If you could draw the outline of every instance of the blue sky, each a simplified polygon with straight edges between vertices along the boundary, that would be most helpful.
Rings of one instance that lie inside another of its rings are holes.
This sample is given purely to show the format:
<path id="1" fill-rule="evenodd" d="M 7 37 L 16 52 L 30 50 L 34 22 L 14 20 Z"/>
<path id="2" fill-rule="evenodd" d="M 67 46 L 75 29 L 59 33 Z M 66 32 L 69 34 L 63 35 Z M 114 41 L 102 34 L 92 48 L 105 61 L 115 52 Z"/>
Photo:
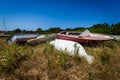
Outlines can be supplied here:
<path id="1" fill-rule="evenodd" d="M 17 28 L 29 30 L 35 30 L 38 28 L 47 29 L 53 27 L 67 28 L 82 27 L 89 27 L 93 25 L 93 24 L 102 23 L 107 23 L 112 24 L 120 22 L 120 0 L 0 0 L 0 29 L 3 30 L 4 30 L 3 21 L 3 17 L 5 18 L 7 30 L 12 30 Z"/>

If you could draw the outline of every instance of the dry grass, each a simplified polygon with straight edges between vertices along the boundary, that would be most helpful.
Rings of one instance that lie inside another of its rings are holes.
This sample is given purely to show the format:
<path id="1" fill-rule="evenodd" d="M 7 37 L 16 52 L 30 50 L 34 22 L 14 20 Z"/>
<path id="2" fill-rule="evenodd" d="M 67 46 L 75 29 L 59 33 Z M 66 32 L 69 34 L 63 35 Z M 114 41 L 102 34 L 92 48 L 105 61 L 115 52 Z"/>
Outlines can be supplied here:
<path id="1" fill-rule="evenodd" d="M 50 80 L 116 80 L 120 79 L 120 58 L 120 42 L 111 41 L 109 42 L 108 42 L 103 45 L 101 45 L 97 47 L 89 47 L 85 46 L 85 48 L 88 54 L 92 55 L 95 59 L 93 64 L 91 65 L 88 64 L 84 59 L 84 58 L 81 59 L 77 57 L 73 57 L 66 55 L 66 53 L 58 51 L 53 48 L 53 46 L 50 46 L 49 43 L 45 43 L 39 44 L 35 46 L 30 46 L 28 45 L 24 46 L 24 52 L 31 53 L 33 54 L 29 55 L 29 58 L 21 62 L 21 64 L 16 69 L 9 73 L 1 72 L 0 79 L 11 80 Z M 4 42 L 6 40 L 4 39 L 0 39 L 0 40 Z M 3 44 L 6 45 L 8 44 Z M 1 44 L 0 46 L 1 48 Z"/>

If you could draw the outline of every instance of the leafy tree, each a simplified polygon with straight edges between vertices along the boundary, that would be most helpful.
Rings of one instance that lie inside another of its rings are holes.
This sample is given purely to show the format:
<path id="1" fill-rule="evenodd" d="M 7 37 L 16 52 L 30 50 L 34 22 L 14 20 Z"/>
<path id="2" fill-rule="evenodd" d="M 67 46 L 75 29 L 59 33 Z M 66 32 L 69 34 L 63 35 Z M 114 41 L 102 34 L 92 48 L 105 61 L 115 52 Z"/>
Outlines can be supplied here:
<path id="1" fill-rule="evenodd" d="M 101 24 L 96 24 L 89 28 L 91 32 L 102 33 L 107 34 L 111 34 L 111 28 L 109 24 L 105 23 Z"/>
<path id="2" fill-rule="evenodd" d="M 44 31 L 40 28 L 39 27 L 36 31 L 36 33 L 40 33 L 39 34 L 43 32 Z"/>
<path id="3" fill-rule="evenodd" d="M 16 33 L 21 33 L 22 31 L 22 30 L 18 28 L 13 31 Z"/>
<path id="4" fill-rule="evenodd" d="M 56 27 L 52 28 L 48 28 L 50 29 L 46 30 L 47 33 L 57 33 L 61 31 L 62 31 L 62 29 L 58 27 L 54 28 Z"/>
<path id="5" fill-rule="evenodd" d="M 120 23 L 116 23 L 118 24 L 111 25 L 111 30 L 112 34 L 116 35 L 120 35 Z"/>
<path id="6" fill-rule="evenodd" d="M 91 27 L 92 28 L 97 29 L 102 28 L 106 29 L 104 28 L 109 28 L 111 26 L 109 24 L 105 23 L 101 24 L 100 22 L 100 24 L 96 24 Z"/>
<path id="7" fill-rule="evenodd" d="M 76 27 L 74 28 L 67 28 L 64 30 L 69 31 L 83 31 L 88 28 L 82 27 Z"/>
<path id="8" fill-rule="evenodd" d="M 64 30 L 69 31 L 73 31 L 73 29 L 71 28 L 67 28 Z"/>
<path id="9" fill-rule="evenodd" d="M 87 28 L 83 27 L 77 27 L 72 30 L 76 31 L 83 31 Z"/>

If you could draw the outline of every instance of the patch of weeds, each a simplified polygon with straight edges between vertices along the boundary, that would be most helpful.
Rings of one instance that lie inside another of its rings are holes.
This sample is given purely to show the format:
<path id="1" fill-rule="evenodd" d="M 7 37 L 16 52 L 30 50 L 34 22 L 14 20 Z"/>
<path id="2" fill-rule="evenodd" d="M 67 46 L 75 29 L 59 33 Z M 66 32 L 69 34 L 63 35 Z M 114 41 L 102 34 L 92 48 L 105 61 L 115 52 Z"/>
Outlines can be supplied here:
<path id="1" fill-rule="evenodd" d="M 89 72 L 88 76 L 89 74 L 89 80 L 94 80 L 94 74 L 91 72 Z"/>
<path id="2" fill-rule="evenodd" d="M 65 64 L 67 60 L 67 56 L 66 51 L 59 51 L 54 49 L 54 46 L 50 45 L 48 41 L 45 45 L 45 47 L 43 51 L 44 56 L 45 56 L 48 61 L 47 65 L 48 63 L 48 67 L 52 67 L 58 65 L 60 65 L 61 66 Z"/>
<path id="3" fill-rule="evenodd" d="M 49 43 L 48 41 L 45 45 L 45 47 L 43 51 L 43 54 L 52 54 L 54 49 L 54 47 L 53 46 L 49 44 Z"/>
<path id="4" fill-rule="evenodd" d="M 53 64 L 51 63 L 53 63 L 54 53 L 53 55 L 54 51 L 54 47 L 53 46 L 48 43 L 50 42 L 46 42 L 43 52 L 44 55 L 47 60 L 47 64 L 48 68 L 51 68 Z"/>
<path id="5" fill-rule="evenodd" d="M 4 49 L 1 51 L 0 55 L 2 58 L 0 60 L 0 70 L 2 71 L 11 72 L 12 71 L 20 65 L 20 62 L 28 57 L 28 54 L 24 53 L 24 47 L 23 46 L 19 46 L 14 43 L 13 44 L 5 46 L 4 45 Z"/>
<path id="6" fill-rule="evenodd" d="M 48 67 L 51 67 L 51 61 L 48 57 L 48 64 L 47 62 Z"/>
<path id="7" fill-rule="evenodd" d="M 108 42 L 104 42 L 103 45 L 102 43 L 103 47 L 107 47 L 112 49 L 116 48 L 117 45 L 115 41 L 106 41 Z"/>
<path id="8" fill-rule="evenodd" d="M 63 65 L 66 63 L 67 59 L 67 54 L 65 50 L 64 52 L 60 52 L 59 55 L 58 64 Z"/>
<path id="9" fill-rule="evenodd" d="M 106 48 L 101 55 L 100 53 L 100 58 L 102 65 L 109 64 L 110 55 L 107 50 Z"/>

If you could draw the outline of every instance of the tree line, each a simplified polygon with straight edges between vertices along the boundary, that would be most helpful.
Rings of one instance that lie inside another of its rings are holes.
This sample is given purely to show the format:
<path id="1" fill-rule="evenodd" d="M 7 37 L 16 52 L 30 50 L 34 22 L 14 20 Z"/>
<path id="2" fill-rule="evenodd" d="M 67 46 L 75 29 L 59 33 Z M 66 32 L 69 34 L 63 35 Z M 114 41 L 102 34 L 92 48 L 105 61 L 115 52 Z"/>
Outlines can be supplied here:
<path id="1" fill-rule="evenodd" d="M 34 31 L 30 30 L 30 31 L 25 30 L 21 30 L 20 28 L 15 29 L 15 30 L 5 32 L 8 34 L 21 33 L 29 33 L 27 34 L 31 33 L 46 34 L 57 33 L 61 31 L 83 31 L 87 29 L 91 31 L 91 32 L 98 33 L 108 34 L 115 35 L 120 35 L 120 23 L 118 23 L 110 25 L 107 23 L 99 23 L 101 24 L 96 24 L 92 26 L 87 28 L 85 27 L 80 27 L 70 28 L 62 29 L 59 27 L 53 27 L 46 30 L 41 29 L 43 28 L 38 28 L 38 29 Z"/>

